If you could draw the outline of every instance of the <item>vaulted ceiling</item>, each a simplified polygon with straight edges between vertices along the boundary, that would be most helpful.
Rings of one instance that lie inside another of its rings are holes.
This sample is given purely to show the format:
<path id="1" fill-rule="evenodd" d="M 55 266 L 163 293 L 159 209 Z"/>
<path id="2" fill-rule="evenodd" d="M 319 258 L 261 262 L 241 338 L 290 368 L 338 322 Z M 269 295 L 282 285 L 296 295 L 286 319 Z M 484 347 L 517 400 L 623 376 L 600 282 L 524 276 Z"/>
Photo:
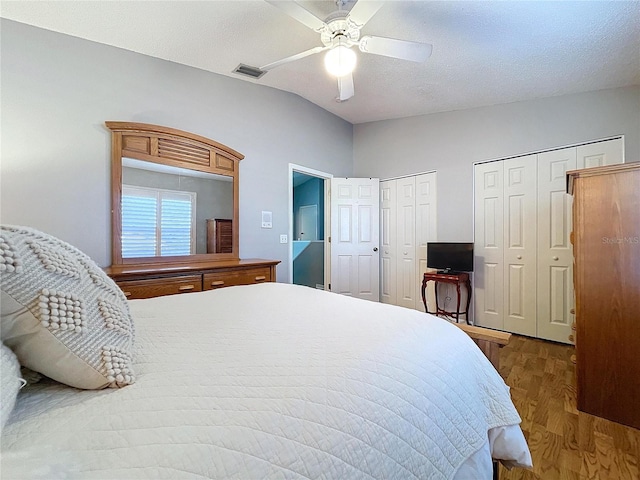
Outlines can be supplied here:
<path id="1" fill-rule="evenodd" d="M 322 52 L 278 67 L 257 80 L 232 73 L 239 62 L 258 67 L 321 45 L 320 35 L 287 15 L 281 10 L 262 0 L 211 1 L 2 1 L 0 13 L 2 17 L 101 43 L 110 45 L 294 93 L 354 124 L 379 120 L 477 107 L 601 89 L 640 84 L 640 2 L 633 1 L 386 1 L 362 30 L 362 35 L 373 35 L 433 44 L 433 53 L 425 63 L 416 63 L 360 52 L 354 76 L 355 96 L 345 102 L 337 102 L 337 81 L 325 72 Z M 339 7 L 334 1 L 298 1 L 304 8 L 323 20 Z M 340 7 L 349 10 L 355 3 L 351 0 Z"/>

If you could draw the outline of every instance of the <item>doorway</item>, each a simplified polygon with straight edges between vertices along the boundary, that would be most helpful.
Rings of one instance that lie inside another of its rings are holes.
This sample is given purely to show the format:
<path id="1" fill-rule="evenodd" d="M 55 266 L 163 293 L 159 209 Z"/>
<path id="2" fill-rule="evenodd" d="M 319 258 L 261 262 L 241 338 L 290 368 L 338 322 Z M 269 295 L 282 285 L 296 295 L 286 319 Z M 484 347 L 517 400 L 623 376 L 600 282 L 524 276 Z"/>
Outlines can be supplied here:
<path id="1" fill-rule="evenodd" d="M 289 236 L 290 240 L 289 251 L 289 283 L 308 286 L 314 288 L 329 290 L 330 268 L 330 252 L 329 248 L 330 214 L 329 191 L 332 175 L 302 166 L 289 163 Z"/>

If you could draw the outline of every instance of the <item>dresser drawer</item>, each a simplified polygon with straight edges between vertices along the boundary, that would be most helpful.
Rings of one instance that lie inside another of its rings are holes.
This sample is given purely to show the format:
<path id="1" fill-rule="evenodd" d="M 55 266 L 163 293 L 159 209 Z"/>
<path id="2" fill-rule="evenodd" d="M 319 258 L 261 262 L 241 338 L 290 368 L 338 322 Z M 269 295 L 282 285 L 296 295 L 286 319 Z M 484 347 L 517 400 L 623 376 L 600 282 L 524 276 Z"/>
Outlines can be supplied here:
<path id="1" fill-rule="evenodd" d="M 208 290 L 236 285 L 246 285 L 258 283 L 268 282 L 272 281 L 271 276 L 271 267 L 254 268 L 211 273 L 204 274 L 203 279 L 203 286 L 204 290 Z"/>
<path id="2" fill-rule="evenodd" d="M 155 297 L 165 295 L 202 291 L 202 275 L 186 275 L 184 276 L 178 276 L 148 279 L 120 281 L 116 282 L 123 291 L 128 299 L 138 299 Z"/>

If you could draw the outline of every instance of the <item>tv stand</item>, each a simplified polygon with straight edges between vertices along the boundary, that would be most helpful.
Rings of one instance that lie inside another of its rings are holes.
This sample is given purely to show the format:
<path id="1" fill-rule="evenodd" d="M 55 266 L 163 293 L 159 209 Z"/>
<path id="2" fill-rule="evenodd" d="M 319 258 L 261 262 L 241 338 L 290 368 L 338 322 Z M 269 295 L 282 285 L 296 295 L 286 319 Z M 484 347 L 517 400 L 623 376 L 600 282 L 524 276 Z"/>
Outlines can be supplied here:
<path id="1" fill-rule="evenodd" d="M 425 306 L 425 312 L 448 317 L 455 316 L 456 323 L 458 323 L 460 315 L 464 315 L 467 324 L 470 324 L 469 317 L 469 309 L 472 291 L 469 274 L 465 272 L 453 272 L 444 270 L 433 273 L 424 273 L 421 290 L 423 302 Z M 439 282 L 444 283 L 456 284 L 457 299 L 456 310 L 455 312 L 448 311 L 439 307 L 438 300 L 438 289 L 437 287 Z M 429 281 L 435 281 L 435 294 L 436 312 L 429 312 L 425 294 L 426 286 Z M 461 296 L 460 287 L 461 283 L 465 286 L 467 291 L 467 297 L 466 308 L 464 311 L 460 311 Z"/>

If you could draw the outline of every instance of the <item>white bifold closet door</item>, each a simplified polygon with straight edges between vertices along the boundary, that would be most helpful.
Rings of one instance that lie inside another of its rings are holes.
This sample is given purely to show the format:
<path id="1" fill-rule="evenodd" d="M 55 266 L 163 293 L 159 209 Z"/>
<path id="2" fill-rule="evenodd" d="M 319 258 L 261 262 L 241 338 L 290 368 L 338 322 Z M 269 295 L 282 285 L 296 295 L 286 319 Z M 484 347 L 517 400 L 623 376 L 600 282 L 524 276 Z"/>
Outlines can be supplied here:
<path id="1" fill-rule="evenodd" d="M 474 175 L 475 203 L 474 287 L 475 323 L 481 326 L 567 343 L 573 318 L 574 297 L 573 290 L 573 256 L 570 241 L 572 199 L 566 192 L 566 171 L 575 169 L 623 162 L 623 147 L 622 138 L 475 165 Z"/>
<path id="2" fill-rule="evenodd" d="M 504 168 L 504 243 L 503 247 L 504 263 L 503 269 L 505 293 L 504 300 L 504 328 L 509 331 L 531 336 L 535 336 L 536 332 L 535 322 L 531 322 L 536 313 L 536 183 L 536 169 L 535 156 L 525 156 L 502 161 Z"/>
<path id="3" fill-rule="evenodd" d="M 566 193 L 566 172 L 576 169 L 577 148 L 571 148 L 542 153 L 538 155 L 538 208 L 540 215 L 537 224 L 537 304 L 538 321 L 536 323 L 538 337 L 567 343 L 573 317 L 574 299 L 573 276 L 573 252 L 570 240 L 572 220 L 572 197 Z"/>
<path id="4" fill-rule="evenodd" d="M 474 175 L 475 209 L 474 256 L 474 289 L 475 323 L 481 326 L 504 330 L 504 231 L 503 227 L 504 209 L 503 187 L 504 177 L 504 162 L 498 161 L 475 165 Z"/>
<path id="5" fill-rule="evenodd" d="M 381 261 L 381 281 L 380 298 L 382 302 L 424 311 L 421 295 L 422 276 L 426 269 L 426 258 L 427 242 L 436 240 L 436 172 L 423 174 L 380 182 L 381 213 L 380 217 Z"/>

